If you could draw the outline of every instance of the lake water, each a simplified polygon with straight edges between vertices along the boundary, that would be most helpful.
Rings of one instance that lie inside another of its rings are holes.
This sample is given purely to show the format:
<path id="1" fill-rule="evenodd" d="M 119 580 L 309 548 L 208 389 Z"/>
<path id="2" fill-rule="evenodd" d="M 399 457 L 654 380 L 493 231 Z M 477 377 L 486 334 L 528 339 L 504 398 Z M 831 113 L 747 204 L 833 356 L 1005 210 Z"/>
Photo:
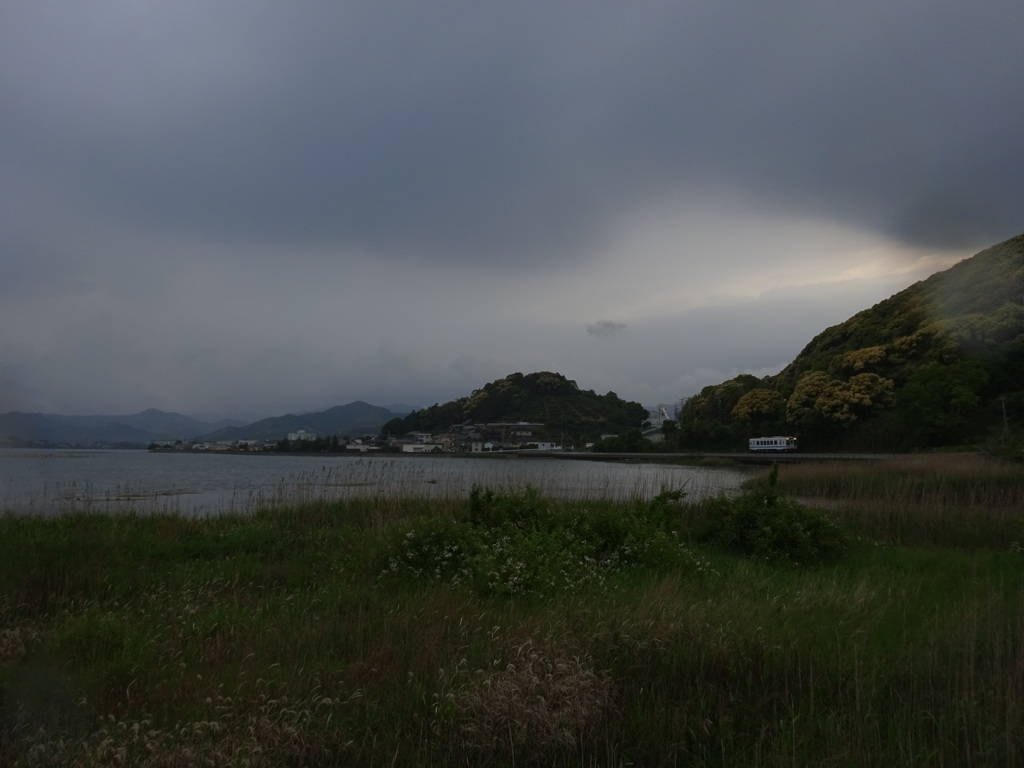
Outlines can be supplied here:
<path id="1" fill-rule="evenodd" d="M 750 473 L 749 469 L 703 468 L 652 463 L 627 463 L 551 458 L 488 457 L 476 458 L 370 455 L 348 456 L 230 455 L 96 450 L 0 450 L 0 512 L 48 515 L 75 512 L 171 512 L 190 515 L 251 512 L 263 506 L 368 496 L 447 498 L 467 498 L 473 484 L 492 489 L 522 489 L 530 485 L 548 497 L 567 498 L 595 497 L 620 499 L 651 498 L 662 490 L 683 488 L 690 498 L 733 492 Z"/>

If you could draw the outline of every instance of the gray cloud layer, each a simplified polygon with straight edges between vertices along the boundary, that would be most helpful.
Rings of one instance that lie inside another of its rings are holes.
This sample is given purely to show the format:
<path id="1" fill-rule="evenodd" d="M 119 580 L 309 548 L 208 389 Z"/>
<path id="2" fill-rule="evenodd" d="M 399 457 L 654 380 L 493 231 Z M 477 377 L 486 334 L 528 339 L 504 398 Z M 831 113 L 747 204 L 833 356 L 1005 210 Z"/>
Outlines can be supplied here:
<path id="1" fill-rule="evenodd" d="M 233 324 L 244 302 L 243 283 L 261 306 L 290 306 L 281 284 L 300 291 L 330 277 L 347 307 L 371 293 L 398 314 L 430 285 L 434 305 L 461 287 L 494 291 L 495 282 L 589 270 L 635 216 L 672 199 L 723 199 L 738 213 L 831 221 L 897 245 L 928 251 L 974 250 L 1024 230 L 1024 63 L 1019 42 L 1024 6 L 1017 0 L 980 3 L 810 2 L 560 3 L 556 4 L 184 2 L 156 4 L 108 1 L 82 4 L 7 3 L 0 11 L 0 249 L 5 274 L 0 297 L 54 303 L 82 323 L 80 339 L 62 326 L 7 340 L 9 388 L 29 403 L 32 360 L 68 354 L 69 344 L 100 345 L 111 329 L 156 312 L 179 312 L 197 298 L 218 301 L 210 281 L 222 281 L 220 325 L 254 371 L 268 345 L 301 365 L 324 350 L 286 309 L 277 320 L 295 331 Z M 475 360 L 501 361 L 488 338 L 441 354 L 454 368 L 482 372 Z M 184 366 L 190 346 L 157 320 L 169 367 Z M 715 262 L 724 275 L 757 261 L 754 252 Z M 146 340 L 122 329 L 124 347 L 159 356 Z M 678 254 L 680 270 L 701 269 L 700 255 Z M 150 367 L 138 364 L 139 392 L 161 393 L 146 382 Z M 310 278 L 280 277 L 281 261 Z M 597 323 L 588 332 L 602 336 L 619 329 Z M 402 331 L 375 340 L 393 349 Z M 440 269 L 446 279 L 407 281 Z M 30 321 L 8 309 L 7 324 Z M 463 384 L 438 382 L 437 392 Z"/>
<path id="2" fill-rule="evenodd" d="M 175 230 L 185 227 L 213 236 L 355 244 L 383 251 L 432 252 L 464 258 L 502 246 L 523 256 L 582 240 L 600 218 L 673 185 L 724 180 L 768 201 L 837 213 L 919 244 L 970 245 L 1014 231 L 1024 204 L 1019 138 L 1024 132 L 1019 35 L 1024 19 L 1020 3 L 789 3 L 491 5 L 182 3 L 161 8 L 147 4 L 100 3 L 46 10 L 33 3 L 7 7 L 2 43 L 5 163 L 19 179 L 59 188 L 78 206 Z"/>

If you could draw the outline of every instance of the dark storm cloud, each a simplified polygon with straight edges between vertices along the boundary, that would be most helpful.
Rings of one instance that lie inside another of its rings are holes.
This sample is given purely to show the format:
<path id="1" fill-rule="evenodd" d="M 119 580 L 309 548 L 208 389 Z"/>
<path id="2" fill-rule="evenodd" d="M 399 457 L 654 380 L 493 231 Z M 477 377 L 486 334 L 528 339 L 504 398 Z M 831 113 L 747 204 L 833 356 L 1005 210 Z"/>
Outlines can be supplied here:
<path id="1" fill-rule="evenodd" d="M 588 325 L 586 329 L 588 334 L 600 337 L 609 337 L 617 335 L 623 332 L 627 329 L 627 325 L 623 323 L 614 321 L 603 320 Z"/>
<path id="2" fill-rule="evenodd" d="M 58 192 L 67 205 L 138 227 L 197 233 L 216 240 L 355 246 L 374 252 L 516 266 L 569 257 L 596 242 L 617 214 L 682 186 L 723 185 L 736 189 L 751 206 L 831 216 L 917 244 L 954 247 L 991 242 L 1024 229 L 1024 99 L 1024 59 L 1018 51 L 1024 8 L 1018 0 L 984 3 L 805 2 L 734 2 L 661 4 L 177 3 L 172 5 L 100 2 L 53 10 L 44 4 L 8 4 L 1 13 L 0 80 L 2 167 L 9 186 L 38 185 Z"/>
<path id="3" fill-rule="evenodd" d="M 739 371 L 778 369 L 818 331 L 968 253 L 1024 231 L 1024 61 L 1018 40 L 1024 17 L 1021 0 L 837 3 L 832 0 L 509 3 L 222 0 L 158 3 L 112 0 L 59 4 L 13 0 L 0 5 L 0 328 L 0 409 L 127 412 L 152 406 L 205 413 L 226 408 L 257 414 L 315 409 L 353 400 L 419 402 L 457 398 L 510 371 L 561 370 L 587 387 L 663 403 Z M 581 325 L 596 339 L 581 344 Z"/>

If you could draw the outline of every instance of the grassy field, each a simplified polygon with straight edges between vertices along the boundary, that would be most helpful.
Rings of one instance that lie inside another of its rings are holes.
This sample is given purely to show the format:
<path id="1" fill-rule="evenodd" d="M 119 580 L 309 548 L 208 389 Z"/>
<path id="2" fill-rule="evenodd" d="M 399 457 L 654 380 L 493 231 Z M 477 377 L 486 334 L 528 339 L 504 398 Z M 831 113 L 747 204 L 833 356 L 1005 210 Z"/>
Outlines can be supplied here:
<path id="1" fill-rule="evenodd" d="M 652 501 L 548 500 L 529 490 L 496 493 L 482 489 L 459 501 L 366 500 L 266 510 L 254 516 L 201 519 L 155 515 L 0 518 L 0 764 L 16 766 L 411 766 L 440 765 L 705 766 L 1016 766 L 1024 763 L 1024 474 L 1020 467 L 946 457 L 869 466 L 787 466 L 737 499 L 693 503 L 668 491 Z"/>

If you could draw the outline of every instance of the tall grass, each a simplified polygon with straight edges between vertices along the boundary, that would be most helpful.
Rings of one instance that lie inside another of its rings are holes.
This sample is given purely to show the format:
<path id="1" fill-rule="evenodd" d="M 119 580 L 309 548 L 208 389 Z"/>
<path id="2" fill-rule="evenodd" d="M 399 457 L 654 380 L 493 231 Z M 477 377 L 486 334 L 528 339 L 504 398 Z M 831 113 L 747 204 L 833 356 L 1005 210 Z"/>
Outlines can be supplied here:
<path id="1" fill-rule="evenodd" d="M 995 460 L 976 454 L 940 454 L 903 457 L 875 463 L 786 464 L 779 467 L 778 484 L 780 491 L 831 511 L 850 530 L 880 541 L 918 546 L 1007 548 L 1015 543 L 1024 543 L 1024 466 Z"/>
<path id="2" fill-rule="evenodd" d="M 534 492 L 480 492 L 463 500 L 368 498 L 262 510 L 254 515 L 198 519 L 171 515 L 0 517 L 0 764 L 16 766 L 685 765 L 1016 766 L 1024 759 L 1024 557 L 1004 546 L 855 546 L 843 557 L 815 567 L 734 554 L 693 534 L 721 502 L 686 503 L 671 493 L 636 501 L 552 500 Z M 488 572 L 514 585 L 515 561 L 535 576 L 520 589 L 488 587 Z M 862 522 L 871 541 L 880 540 L 885 528 L 871 529 L 871 517 Z M 564 571 L 568 577 L 548 590 L 545 579 Z M 452 567 L 452 544 L 467 547 Z"/>

